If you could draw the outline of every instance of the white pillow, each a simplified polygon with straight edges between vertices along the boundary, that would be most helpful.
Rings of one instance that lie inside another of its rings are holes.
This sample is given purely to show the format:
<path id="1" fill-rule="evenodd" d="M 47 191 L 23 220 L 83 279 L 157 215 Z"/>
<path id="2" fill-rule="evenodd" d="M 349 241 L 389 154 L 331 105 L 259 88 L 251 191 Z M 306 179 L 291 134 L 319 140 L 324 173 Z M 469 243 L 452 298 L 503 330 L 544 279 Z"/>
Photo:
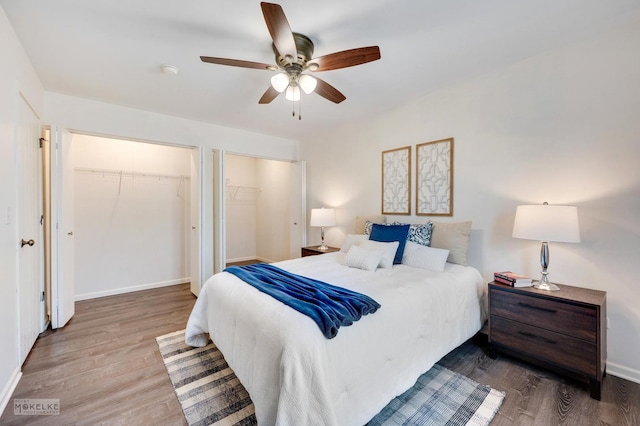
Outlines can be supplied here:
<path id="1" fill-rule="evenodd" d="M 381 242 L 369 240 L 358 242 L 358 246 L 368 250 L 374 249 L 375 250 L 381 250 L 383 254 L 380 260 L 379 267 L 389 269 L 393 267 L 393 263 L 397 249 L 398 249 L 399 243 L 398 241 L 390 242 Z"/>
<path id="2" fill-rule="evenodd" d="M 369 235 L 361 234 L 348 234 L 346 237 L 344 242 L 340 250 L 342 252 L 343 252 L 347 253 L 351 247 L 353 245 L 360 242 L 360 241 L 364 241 L 369 239 Z"/>
<path id="3" fill-rule="evenodd" d="M 407 240 L 402 260 L 402 264 L 413 267 L 439 272 L 443 272 L 449 255 L 449 250 L 424 246 Z"/>
<path id="4" fill-rule="evenodd" d="M 368 271 L 375 271 L 379 263 L 383 253 L 381 250 L 375 249 L 365 249 L 356 245 L 352 245 L 346 255 L 344 261 L 346 266 L 360 269 Z"/>

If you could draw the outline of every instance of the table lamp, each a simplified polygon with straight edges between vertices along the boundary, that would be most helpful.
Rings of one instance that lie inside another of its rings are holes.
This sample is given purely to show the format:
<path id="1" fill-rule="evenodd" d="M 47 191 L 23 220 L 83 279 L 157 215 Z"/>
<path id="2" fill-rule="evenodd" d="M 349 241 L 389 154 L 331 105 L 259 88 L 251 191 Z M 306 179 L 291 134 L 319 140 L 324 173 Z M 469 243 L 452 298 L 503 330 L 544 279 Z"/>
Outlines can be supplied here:
<path id="1" fill-rule="evenodd" d="M 544 290 L 559 290 L 559 287 L 549 281 L 547 269 L 549 264 L 549 242 L 557 242 L 580 243 L 580 235 L 577 208 L 573 206 L 550 205 L 546 202 L 541 205 L 523 205 L 517 206 L 512 235 L 515 238 L 537 240 L 542 242 L 540 257 L 542 269 L 542 275 L 540 281 L 534 282 L 534 287 Z"/>
<path id="2" fill-rule="evenodd" d="M 323 208 L 319 209 L 312 209 L 311 211 L 310 226 L 315 227 L 321 227 L 321 238 L 322 242 L 318 249 L 325 252 L 328 248 L 325 244 L 324 237 L 324 227 L 329 226 L 334 226 L 336 225 L 334 209 L 328 209 Z"/>

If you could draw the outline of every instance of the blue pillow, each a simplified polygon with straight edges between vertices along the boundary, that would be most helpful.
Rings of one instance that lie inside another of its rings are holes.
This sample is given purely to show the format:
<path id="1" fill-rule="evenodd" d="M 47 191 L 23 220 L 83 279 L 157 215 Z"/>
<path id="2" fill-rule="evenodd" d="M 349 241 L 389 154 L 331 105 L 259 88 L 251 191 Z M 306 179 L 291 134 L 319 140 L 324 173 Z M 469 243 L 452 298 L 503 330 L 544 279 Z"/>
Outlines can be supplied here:
<path id="1" fill-rule="evenodd" d="M 405 247 L 410 226 L 409 224 L 401 225 L 389 225 L 373 224 L 370 236 L 370 240 L 381 242 L 393 242 L 397 241 L 399 245 L 395 255 L 393 263 L 397 265 L 401 263 Z"/>

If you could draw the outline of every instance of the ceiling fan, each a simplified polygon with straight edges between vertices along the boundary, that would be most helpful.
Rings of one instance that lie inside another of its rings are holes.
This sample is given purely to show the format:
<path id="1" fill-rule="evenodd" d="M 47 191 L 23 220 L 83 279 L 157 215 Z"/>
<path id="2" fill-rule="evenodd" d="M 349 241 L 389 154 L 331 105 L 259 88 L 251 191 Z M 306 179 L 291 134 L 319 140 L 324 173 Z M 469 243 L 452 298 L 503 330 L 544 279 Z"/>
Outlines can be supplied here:
<path id="1" fill-rule="evenodd" d="M 271 79 L 271 84 L 259 100 L 259 104 L 268 104 L 284 91 L 287 100 L 296 101 L 300 100 L 300 89 L 308 94 L 315 91 L 319 95 L 337 104 L 347 99 L 340 91 L 324 81 L 305 72 L 307 71 L 316 72 L 327 71 L 359 65 L 380 59 L 380 51 L 378 46 L 363 47 L 347 50 L 313 58 L 314 45 L 312 41 L 305 35 L 291 31 L 288 21 L 281 6 L 277 4 L 261 2 L 261 6 L 265 21 L 273 42 L 272 46 L 275 54 L 275 65 L 241 60 L 204 56 L 200 57 L 203 62 L 223 65 L 265 70 L 276 72 Z"/>

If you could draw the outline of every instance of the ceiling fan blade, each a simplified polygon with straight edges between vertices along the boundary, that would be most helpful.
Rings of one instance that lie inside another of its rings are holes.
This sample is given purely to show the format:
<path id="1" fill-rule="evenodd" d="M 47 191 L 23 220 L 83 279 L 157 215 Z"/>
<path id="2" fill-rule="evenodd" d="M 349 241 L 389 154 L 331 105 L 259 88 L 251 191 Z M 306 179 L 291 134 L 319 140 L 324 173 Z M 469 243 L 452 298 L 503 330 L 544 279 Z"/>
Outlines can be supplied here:
<path id="1" fill-rule="evenodd" d="M 273 101 L 273 100 L 281 93 L 276 90 L 270 85 L 269 87 L 260 99 L 258 104 L 267 104 Z"/>
<path id="2" fill-rule="evenodd" d="M 337 104 L 345 100 L 346 98 L 342 93 L 332 86 L 324 81 L 315 77 L 314 77 L 317 81 L 317 85 L 315 89 L 315 93 Z"/>
<path id="3" fill-rule="evenodd" d="M 286 60 L 293 63 L 297 58 L 297 49 L 294 37 L 287 19 L 280 5 L 271 3 L 261 2 L 261 6 L 264 18 L 274 44 L 279 54 Z"/>
<path id="4" fill-rule="evenodd" d="M 339 69 L 358 65 L 377 60 L 381 58 L 380 51 L 378 46 L 370 46 L 368 47 L 357 48 L 334 53 L 315 58 L 309 61 L 309 69 L 316 72 L 321 71 L 325 71 Z M 313 64 L 317 64 L 319 66 L 315 70 Z"/>
<path id="5" fill-rule="evenodd" d="M 278 68 L 271 64 L 260 63 L 256 62 L 223 58 L 200 56 L 200 57 L 203 62 L 222 65 L 232 66 L 246 68 L 258 69 L 269 70 L 274 70 Z"/>

